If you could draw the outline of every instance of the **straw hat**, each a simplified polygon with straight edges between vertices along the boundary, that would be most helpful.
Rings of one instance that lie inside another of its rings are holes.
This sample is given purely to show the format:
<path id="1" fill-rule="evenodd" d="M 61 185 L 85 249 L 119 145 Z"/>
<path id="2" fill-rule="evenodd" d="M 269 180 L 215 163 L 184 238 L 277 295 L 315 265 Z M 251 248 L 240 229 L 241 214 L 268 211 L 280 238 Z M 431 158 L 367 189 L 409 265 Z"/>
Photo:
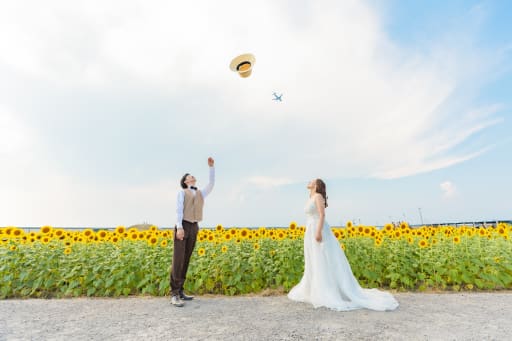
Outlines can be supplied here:
<path id="1" fill-rule="evenodd" d="M 231 62 L 230 64 L 230 68 L 231 70 L 239 73 L 240 77 L 245 78 L 250 76 L 252 71 L 252 68 L 255 63 L 255 58 L 253 54 L 247 53 L 248 54 L 243 54 L 234 58 Z"/>

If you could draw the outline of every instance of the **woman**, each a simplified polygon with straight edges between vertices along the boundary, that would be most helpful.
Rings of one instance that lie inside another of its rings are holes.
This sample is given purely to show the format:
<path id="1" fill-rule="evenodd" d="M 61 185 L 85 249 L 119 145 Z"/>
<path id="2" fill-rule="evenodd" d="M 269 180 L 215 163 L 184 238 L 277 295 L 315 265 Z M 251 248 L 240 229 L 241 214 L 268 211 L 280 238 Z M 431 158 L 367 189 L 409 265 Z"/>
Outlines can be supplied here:
<path id="1" fill-rule="evenodd" d="M 349 263 L 338 241 L 325 220 L 325 209 L 327 205 L 326 185 L 321 179 L 314 179 L 307 186 L 310 192 L 310 198 L 305 207 L 307 222 L 304 240 L 304 251 L 305 267 L 303 276 L 300 282 L 289 292 L 288 296 L 291 300 L 310 303 L 315 307 L 325 307 L 340 311 L 344 311 L 364 308 L 381 311 L 392 310 L 398 308 L 398 303 L 391 294 L 375 289 L 367 289 L 361 288 L 353 274 Z"/>

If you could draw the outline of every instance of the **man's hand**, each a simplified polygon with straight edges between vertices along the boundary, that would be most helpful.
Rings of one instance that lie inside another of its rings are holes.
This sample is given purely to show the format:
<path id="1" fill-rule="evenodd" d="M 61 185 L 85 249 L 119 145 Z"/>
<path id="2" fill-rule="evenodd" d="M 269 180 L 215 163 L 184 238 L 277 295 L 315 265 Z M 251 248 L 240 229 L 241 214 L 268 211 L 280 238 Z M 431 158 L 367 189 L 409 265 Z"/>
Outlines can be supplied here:
<path id="1" fill-rule="evenodd" d="M 208 165 L 209 167 L 213 167 L 214 165 L 214 159 L 211 157 L 209 157 L 208 160 Z"/>
<path id="2" fill-rule="evenodd" d="M 183 240 L 184 238 L 184 229 L 182 228 L 178 228 L 176 234 L 176 238 L 179 240 Z"/>

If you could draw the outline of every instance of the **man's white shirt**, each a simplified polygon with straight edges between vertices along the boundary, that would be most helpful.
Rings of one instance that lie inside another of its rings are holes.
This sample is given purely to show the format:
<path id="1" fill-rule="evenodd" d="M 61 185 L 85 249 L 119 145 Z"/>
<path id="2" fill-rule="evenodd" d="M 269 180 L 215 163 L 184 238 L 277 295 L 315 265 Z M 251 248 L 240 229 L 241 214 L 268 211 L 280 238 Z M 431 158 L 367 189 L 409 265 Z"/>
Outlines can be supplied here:
<path id="1" fill-rule="evenodd" d="M 178 192 L 177 199 L 177 211 L 176 209 L 177 217 L 177 228 L 183 228 L 182 223 L 184 211 L 184 203 L 185 193 L 184 188 Z M 213 188 L 215 181 L 215 167 L 209 167 L 209 183 L 204 189 L 200 189 L 203 198 L 206 198 Z M 196 190 L 189 188 L 193 195 L 196 196 Z"/>

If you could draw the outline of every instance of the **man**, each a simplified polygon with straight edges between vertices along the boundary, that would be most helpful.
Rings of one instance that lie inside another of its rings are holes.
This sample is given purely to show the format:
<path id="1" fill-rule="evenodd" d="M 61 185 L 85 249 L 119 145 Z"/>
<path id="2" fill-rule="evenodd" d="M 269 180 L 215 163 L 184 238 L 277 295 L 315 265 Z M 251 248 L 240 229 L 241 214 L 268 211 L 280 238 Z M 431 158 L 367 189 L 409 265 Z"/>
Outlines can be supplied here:
<path id="1" fill-rule="evenodd" d="M 193 296 L 186 295 L 183 290 L 183 286 L 186 278 L 189 262 L 195 246 L 198 229 L 198 222 L 202 221 L 204 199 L 212 191 L 215 180 L 214 160 L 210 156 L 208 159 L 209 173 L 209 183 L 204 189 L 199 190 L 195 187 L 196 183 L 195 177 L 187 173 L 182 178 L 180 182 L 182 190 L 178 192 L 177 203 L 177 222 L 174 233 L 174 249 L 170 279 L 171 289 L 171 302 L 174 306 L 181 307 L 185 304 L 183 301 L 192 300 Z"/>

